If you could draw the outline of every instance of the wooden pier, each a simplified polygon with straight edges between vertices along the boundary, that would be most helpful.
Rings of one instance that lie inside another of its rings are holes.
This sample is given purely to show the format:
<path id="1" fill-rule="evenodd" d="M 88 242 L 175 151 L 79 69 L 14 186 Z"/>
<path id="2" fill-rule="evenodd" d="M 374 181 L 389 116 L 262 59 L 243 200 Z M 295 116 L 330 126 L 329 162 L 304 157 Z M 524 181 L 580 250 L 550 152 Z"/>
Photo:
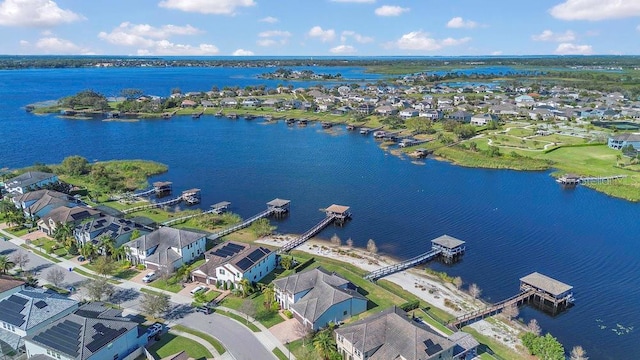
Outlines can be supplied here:
<path id="1" fill-rule="evenodd" d="M 381 125 L 380 127 L 374 128 L 370 128 L 362 127 L 359 132 L 359 133 L 363 135 L 367 135 L 371 132 L 374 132 L 379 130 L 383 128 Z"/>
<path id="2" fill-rule="evenodd" d="M 321 124 L 322 128 L 327 129 L 331 128 L 333 125 L 333 123 L 325 121 L 324 120 Z"/>
<path id="3" fill-rule="evenodd" d="M 156 208 L 162 208 L 162 207 L 175 205 L 183 201 L 183 200 L 182 196 L 176 198 L 162 202 L 154 203 L 152 203 L 131 208 L 121 210 L 122 213 L 125 214 L 133 213 L 144 210 Z"/>
<path id="4" fill-rule="evenodd" d="M 420 140 L 412 138 L 403 138 L 405 139 L 401 139 L 398 145 L 401 148 L 414 146 L 422 144 L 428 142 L 428 140 Z"/>
<path id="5" fill-rule="evenodd" d="M 201 199 L 201 190 L 196 188 L 192 189 L 186 190 L 182 192 L 182 198 L 188 205 L 192 205 L 200 203 Z"/>
<path id="6" fill-rule="evenodd" d="M 158 181 L 160 182 L 155 182 L 151 185 L 153 185 L 153 192 L 154 190 L 156 196 L 158 197 L 162 197 L 171 194 L 172 190 L 172 182 L 171 182 L 166 181 L 162 182 Z"/>
<path id="7" fill-rule="evenodd" d="M 198 119 L 204 114 L 204 110 L 201 111 L 196 113 L 191 114 L 193 119 Z"/>
<path id="8" fill-rule="evenodd" d="M 171 226 L 176 224 L 181 223 L 195 217 L 202 216 L 208 214 L 221 214 L 226 211 L 231 204 L 232 203 L 225 201 L 214 204 L 211 207 L 211 209 L 203 212 L 169 220 L 161 223 L 162 226 Z"/>
<path id="9" fill-rule="evenodd" d="M 411 157 L 418 158 L 424 158 L 428 156 L 431 152 L 430 150 L 423 148 L 419 148 L 407 154 Z"/>
<path id="10" fill-rule="evenodd" d="M 447 235 L 444 235 L 432 240 L 432 248 L 430 251 L 399 263 L 375 270 L 364 276 L 364 279 L 374 281 L 380 278 L 426 263 L 439 257 L 446 263 L 452 263 L 458 260 L 464 253 L 466 249 L 465 242 Z"/>
<path id="11" fill-rule="evenodd" d="M 500 313 L 507 307 L 514 305 L 518 307 L 527 304 L 534 306 L 552 315 L 556 315 L 573 304 L 573 295 L 572 291 L 573 287 L 554 279 L 536 272 L 535 272 L 520 279 L 520 292 L 510 298 L 503 300 L 488 307 L 459 317 L 455 320 L 447 325 L 451 329 L 455 331 L 469 324 Z"/>
<path id="12" fill-rule="evenodd" d="M 207 239 L 213 240 L 217 240 L 222 237 L 249 226 L 254 222 L 262 218 L 270 216 L 274 214 L 280 214 L 276 216 L 281 216 L 289 211 L 290 200 L 279 199 L 277 198 L 267 203 L 268 208 L 264 211 L 249 218 L 236 225 L 233 225 L 215 233 L 211 234 Z"/>
<path id="13" fill-rule="evenodd" d="M 352 216 L 349 211 L 349 207 L 334 204 L 325 209 L 326 217 L 313 227 L 297 238 L 290 241 L 285 244 L 279 249 L 277 251 L 278 254 L 286 253 L 299 246 L 317 234 L 330 224 L 334 222 L 343 223 Z"/>

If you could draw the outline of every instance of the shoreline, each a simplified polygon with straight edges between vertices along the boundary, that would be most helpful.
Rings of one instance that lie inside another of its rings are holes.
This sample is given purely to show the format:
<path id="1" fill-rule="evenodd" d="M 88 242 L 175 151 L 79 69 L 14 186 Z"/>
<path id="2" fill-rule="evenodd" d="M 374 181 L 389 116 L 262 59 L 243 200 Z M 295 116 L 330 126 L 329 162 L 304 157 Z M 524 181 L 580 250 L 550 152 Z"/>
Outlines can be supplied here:
<path id="1" fill-rule="evenodd" d="M 387 276 L 382 279 L 393 283 L 431 305 L 453 316 L 458 316 L 490 306 L 480 299 L 474 299 L 461 289 L 457 289 L 454 285 L 427 273 L 420 267 L 415 267 Z M 388 265 L 398 263 L 400 259 L 384 254 L 372 254 L 365 249 L 343 245 L 337 246 L 329 241 L 314 237 L 295 249 L 316 256 L 332 259 L 355 266 L 365 271 L 372 271 Z M 518 335 L 523 329 L 512 322 L 508 323 L 500 320 L 480 320 L 469 326 L 483 335 L 520 354 L 522 346 Z M 255 240 L 255 243 L 278 247 L 297 236 L 290 234 L 276 234 Z M 445 305 L 446 300 L 452 303 L 460 309 L 456 310 Z M 446 336 L 442 331 L 430 326 L 435 330 Z"/>

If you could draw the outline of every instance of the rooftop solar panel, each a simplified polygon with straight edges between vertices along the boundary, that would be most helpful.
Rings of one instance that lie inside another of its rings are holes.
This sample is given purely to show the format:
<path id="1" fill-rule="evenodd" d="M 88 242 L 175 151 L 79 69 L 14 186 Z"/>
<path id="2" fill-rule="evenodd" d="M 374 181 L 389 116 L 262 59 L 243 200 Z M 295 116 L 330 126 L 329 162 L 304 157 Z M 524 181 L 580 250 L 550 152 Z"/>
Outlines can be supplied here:
<path id="1" fill-rule="evenodd" d="M 38 309 L 42 309 L 47 306 L 49 305 L 44 301 L 41 300 L 39 301 L 34 304 Z"/>
<path id="2" fill-rule="evenodd" d="M 3 312 L 0 312 L 0 320 L 1 320 L 10 324 L 18 327 L 22 326 L 25 321 L 24 319 L 24 315 L 23 315 L 19 313 L 14 313 L 5 311 L 1 311 Z"/>
<path id="3" fill-rule="evenodd" d="M 19 304 L 9 301 L 2 301 L 4 302 L 0 302 L 1 308 L 5 311 L 17 313 L 21 312 L 24 308 L 24 305 Z"/>
<path id="4" fill-rule="evenodd" d="M 256 262 L 262 258 L 264 254 L 261 249 L 257 249 L 255 250 L 247 256 L 251 261 L 255 263 Z"/>
<path id="5" fill-rule="evenodd" d="M 247 258 L 243 258 L 243 259 L 239 261 L 236 265 L 242 270 L 244 271 L 251 267 L 253 264 L 253 262 Z"/>
<path id="6" fill-rule="evenodd" d="M 240 245 L 232 243 L 227 243 L 225 247 L 226 247 L 235 251 L 239 251 L 243 249 L 244 247 Z"/>
<path id="7" fill-rule="evenodd" d="M 93 325 L 93 327 L 97 333 L 93 337 L 93 341 L 86 345 L 86 348 L 93 353 L 102 348 L 102 347 L 115 339 L 125 332 L 126 332 L 126 328 L 115 329 L 109 328 L 100 323 Z"/>
<path id="8" fill-rule="evenodd" d="M 29 300 L 15 295 L 11 295 L 7 300 L 18 304 L 25 305 L 28 301 Z"/>

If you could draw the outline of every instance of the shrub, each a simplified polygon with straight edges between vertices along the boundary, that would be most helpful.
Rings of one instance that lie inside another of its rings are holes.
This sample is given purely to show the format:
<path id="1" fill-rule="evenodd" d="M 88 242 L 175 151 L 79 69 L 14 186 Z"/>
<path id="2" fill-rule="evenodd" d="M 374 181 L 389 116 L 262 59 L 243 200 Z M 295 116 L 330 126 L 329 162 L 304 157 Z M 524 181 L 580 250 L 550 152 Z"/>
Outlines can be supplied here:
<path id="1" fill-rule="evenodd" d="M 419 308 L 420 304 L 420 301 L 416 299 L 416 300 L 409 301 L 404 303 L 400 305 L 400 308 L 406 312 Z"/>
<path id="2" fill-rule="evenodd" d="M 291 311 L 289 310 L 285 310 L 284 309 L 283 314 L 289 319 L 293 318 L 293 315 Z"/>
<path id="3" fill-rule="evenodd" d="M 136 269 L 141 270 L 145 270 L 146 268 L 144 264 L 138 264 L 134 267 L 136 267 Z"/>

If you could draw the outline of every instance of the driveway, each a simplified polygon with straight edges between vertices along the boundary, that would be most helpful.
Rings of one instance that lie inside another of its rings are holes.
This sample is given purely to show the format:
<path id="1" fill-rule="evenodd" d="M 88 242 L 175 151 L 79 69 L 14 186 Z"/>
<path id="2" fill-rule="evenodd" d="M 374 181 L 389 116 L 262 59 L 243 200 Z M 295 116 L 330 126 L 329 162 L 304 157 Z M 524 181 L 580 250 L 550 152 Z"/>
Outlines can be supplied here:
<path id="1" fill-rule="evenodd" d="M 16 253 L 20 251 L 27 254 L 29 258 L 29 262 L 25 265 L 24 270 L 30 272 L 39 279 L 40 286 L 41 285 L 46 282 L 46 277 L 51 268 L 59 267 L 65 270 L 65 278 L 63 284 L 64 287 L 72 286 L 77 287 L 82 282 L 87 279 L 74 272 L 70 272 L 68 268 L 52 263 L 49 261 L 36 255 L 32 252 L 17 245 L 9 241 L 0 241 L 0 255 L 7 255 L 10 259 Z"/>
<path id="2" fill-rule="evenodd" d="M 275 355 L 262 344 L 256 337 L 256 333 L 254 333 L 234 320 L 224 316 L 216 314 L 204 315 L 200 313 L 191 313 L 176 321 L 178 323 L 201 331 L 210 334 L 222 342 L 227 349 L 233 356 L 236 360 L 272 359 L 276 359 Z"/>
<path id="3" fill-rule="evenodd" d="M 297 340 L 303 336 L 303 333 L 299 330 L 301 323 L 294 318 L 292 318 L 271 327 L 269 330 L 282 344 L 286 344 L 293 341 Z"/>

